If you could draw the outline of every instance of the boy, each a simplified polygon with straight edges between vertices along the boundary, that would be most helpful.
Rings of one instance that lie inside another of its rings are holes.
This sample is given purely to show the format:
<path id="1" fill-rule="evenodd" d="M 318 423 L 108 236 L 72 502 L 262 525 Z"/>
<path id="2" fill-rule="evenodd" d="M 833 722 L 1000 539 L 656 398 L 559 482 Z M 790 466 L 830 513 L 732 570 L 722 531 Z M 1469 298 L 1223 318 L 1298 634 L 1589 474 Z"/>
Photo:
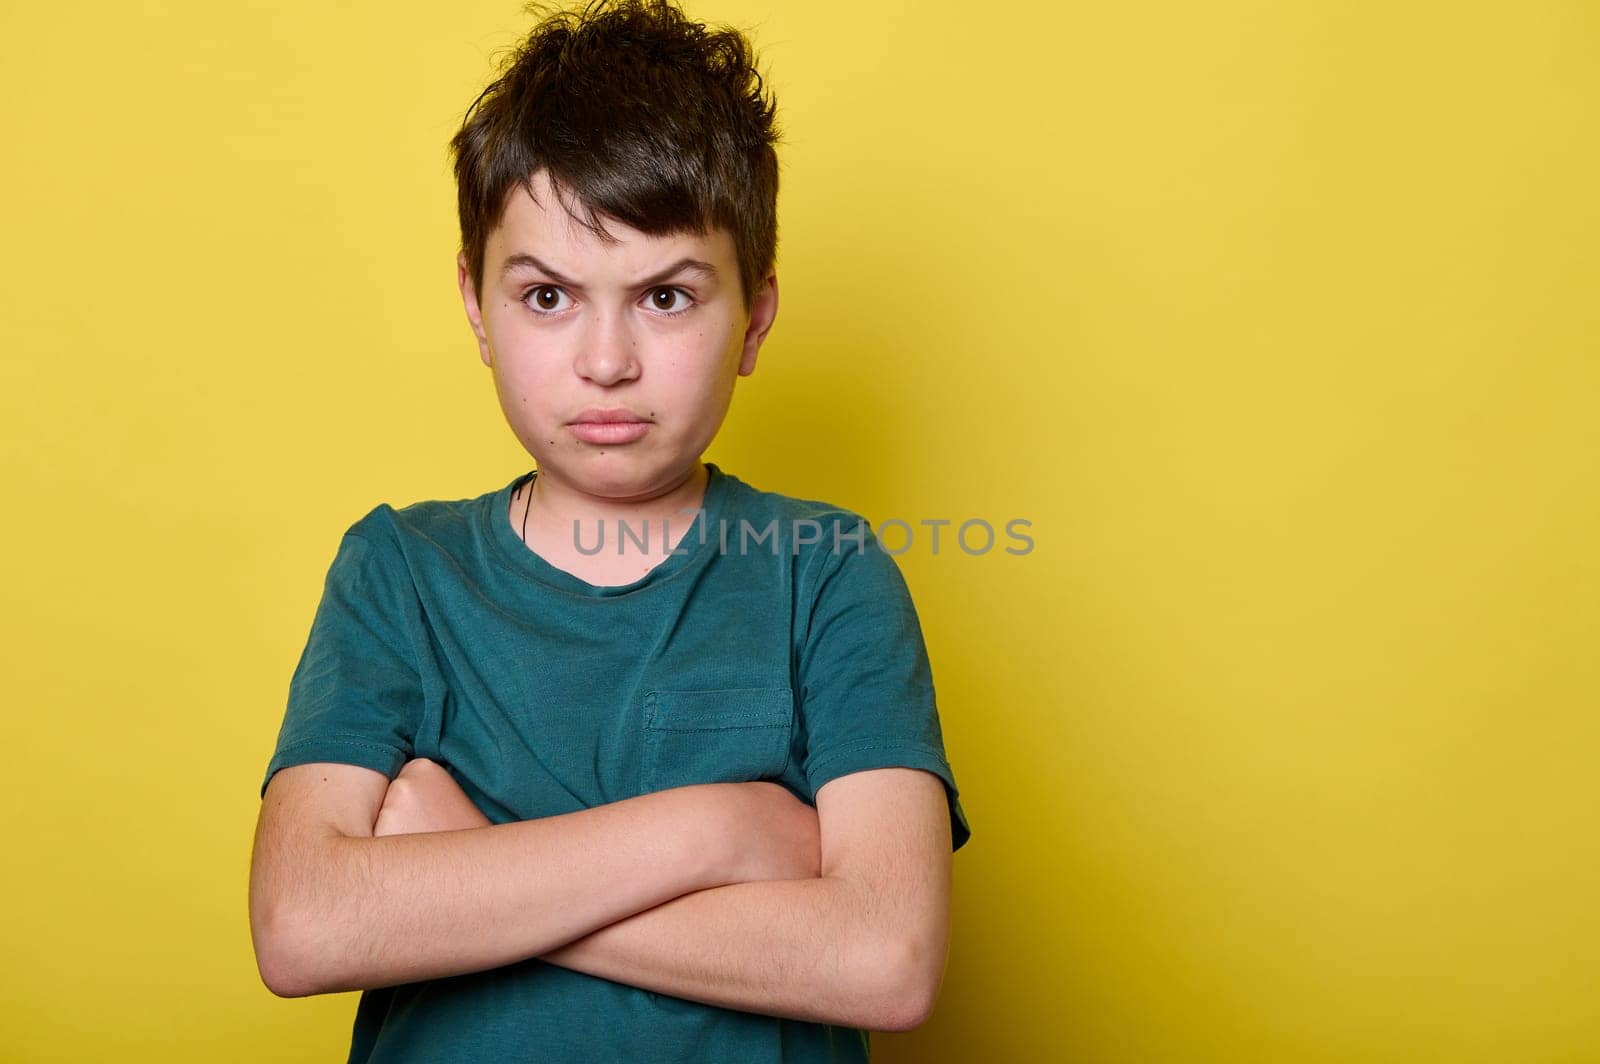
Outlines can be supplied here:
<path id="1" fill-rule="evenodd" d="M 465 310 L 508 422 L 538 468 L 478 498 L 375 507 L 345 533 L 329 572 L 263 786 L 250 883 L 251 932 L 263 981 L 283 997 L 360 989 L 350 1061 L 852 1061 L 868 1059 L 868 1030 L 910 1030 L 930 1014 L 945 967 L 951 855 L 971 834 L 944 751 L 920 626 L 900 571 L 856 513 L 757 489 L 699 458 L 723 422 L 737 376 L 749 376 L 777 311 L 775 114 L 742 36 L 692 23 L 667 2 L 625 2 L 546 18 L 474 105 L 453 141 L 463 242 L 457 266 Z"/>

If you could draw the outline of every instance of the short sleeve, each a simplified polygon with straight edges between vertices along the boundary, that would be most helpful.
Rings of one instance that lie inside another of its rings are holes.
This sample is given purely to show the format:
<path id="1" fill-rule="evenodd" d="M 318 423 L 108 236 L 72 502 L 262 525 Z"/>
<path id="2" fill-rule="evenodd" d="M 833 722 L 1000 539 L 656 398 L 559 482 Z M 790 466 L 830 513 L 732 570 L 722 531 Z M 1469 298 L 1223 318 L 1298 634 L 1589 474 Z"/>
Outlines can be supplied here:
<path id="1" fill-rule="evenodd" d="M 959 850 L 971 834 L 944 746 L 929 662 L 920 623 L 908 588 L 894 558 L 882 549 L 866 521 L 852 514 L 823 536 L 808 570 L 812 570 L 811 608 L 798 666 L 802 713 L 808 738 L 803 770 L 813 793 L 830 780 L 857 771 L 887 767 L 911 767 L 930 771 L 944 781 L 951 820 L 953 850 Z"/>
<path id="2" fill-rule="evenodd" d="M 416 594 L 397 547 L 387 535 L 364 520 L 344 534 L 328 572 L 306 644 L 290 681 L 286 713 L 261 787 L 262 795 L 276 770 L 293 765 L 325 761 L 364 766 L 394 778 L 412 753 L 423 704 L 423 692 L 406 626 L 407 595 Z"/>

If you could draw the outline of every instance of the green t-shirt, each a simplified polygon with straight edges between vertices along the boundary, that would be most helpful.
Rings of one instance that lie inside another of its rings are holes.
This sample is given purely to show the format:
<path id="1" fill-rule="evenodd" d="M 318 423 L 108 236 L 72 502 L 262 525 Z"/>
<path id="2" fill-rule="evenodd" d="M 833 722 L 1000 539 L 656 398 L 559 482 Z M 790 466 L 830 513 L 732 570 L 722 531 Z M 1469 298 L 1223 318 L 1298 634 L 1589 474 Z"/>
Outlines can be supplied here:
<path id="1" fill-rule="evenodd" d="M 928 770 L 945 782 L 955 850 L 971 835 L 943 745 L 928 659 L 916 611 L 897 565 L 858 514 L 828 504 L 760 491 L 706 462 L 709 478 L 702 506 L 673 553 L 632 584 L 600 588 L 554 566 L 527 547 L 511 525 L 510 496 L 532 472 L 478 498 L 375 507 L 343 535 L 289 690 L 287 712 L 261 790 L 280 767 L 324 760 L 366 766 L 393 778 L 412 756 L 438 760 L 493 823 L 549 817 L 686 784 L 773 780 L 810 804 L 823 783 L 849 772 L 897 765 Z M 717 1007 L 602 979 L 532 958 L 493 970 L 362 992 L 354 1023 L 351 1062 L 584 1062 L 619 1060 L 749 1063 L 867 1060 L 868 1032 Z M 604 550 L 616 551 L 617 523 L 606 522 Z M 591 521 L 577 542 L 591 550 L 598 532 Z"/>

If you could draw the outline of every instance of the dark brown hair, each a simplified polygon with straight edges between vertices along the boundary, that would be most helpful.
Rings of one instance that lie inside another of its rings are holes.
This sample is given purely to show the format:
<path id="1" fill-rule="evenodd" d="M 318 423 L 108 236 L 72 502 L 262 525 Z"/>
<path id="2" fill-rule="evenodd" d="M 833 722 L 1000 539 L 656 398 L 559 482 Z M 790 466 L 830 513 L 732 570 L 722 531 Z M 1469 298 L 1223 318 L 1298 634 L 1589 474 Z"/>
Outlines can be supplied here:
<path id="1" fill-rule="evenodd" d="M 653 236 L 727 228 L 737 251 L 745 311 L 776 259 L 778 174 L 776 104 L 757 70 L 752 46 L 738 30 L 691 22 L 671 0 L 595 0 L 582 9 L 547 13 L 501 65 L 499 76 L 474 101 L 452 142 L 462 246 L 480 300 L 488 234 L 500 222 L 508 194 L 517 186 L 530 190 L 533 176 L 543 169 L 560 199 L 563 189 L 582 207 L 582 216 L 564 203 L 567 213 L 606 242 L 615 241 L 599 221 L 604 215 Z M 538 17 L 544 5 L 530 2 L 525 10 Z"/>

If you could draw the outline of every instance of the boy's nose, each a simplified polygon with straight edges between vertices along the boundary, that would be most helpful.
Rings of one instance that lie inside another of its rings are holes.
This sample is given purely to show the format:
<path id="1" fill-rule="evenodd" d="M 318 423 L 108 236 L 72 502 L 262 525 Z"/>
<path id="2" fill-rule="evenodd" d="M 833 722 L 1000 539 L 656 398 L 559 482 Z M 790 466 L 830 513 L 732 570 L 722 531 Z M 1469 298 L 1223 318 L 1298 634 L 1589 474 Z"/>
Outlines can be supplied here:
<path id="1" fill-rule="evenodd" d="M 637 341 L 624 322 L 600 315 L 581 340 L 576 360 L 576 370 L 581 376 L 598 384 L 608 385 L 638 376 L 639 365 L 636 353 Z"/>

